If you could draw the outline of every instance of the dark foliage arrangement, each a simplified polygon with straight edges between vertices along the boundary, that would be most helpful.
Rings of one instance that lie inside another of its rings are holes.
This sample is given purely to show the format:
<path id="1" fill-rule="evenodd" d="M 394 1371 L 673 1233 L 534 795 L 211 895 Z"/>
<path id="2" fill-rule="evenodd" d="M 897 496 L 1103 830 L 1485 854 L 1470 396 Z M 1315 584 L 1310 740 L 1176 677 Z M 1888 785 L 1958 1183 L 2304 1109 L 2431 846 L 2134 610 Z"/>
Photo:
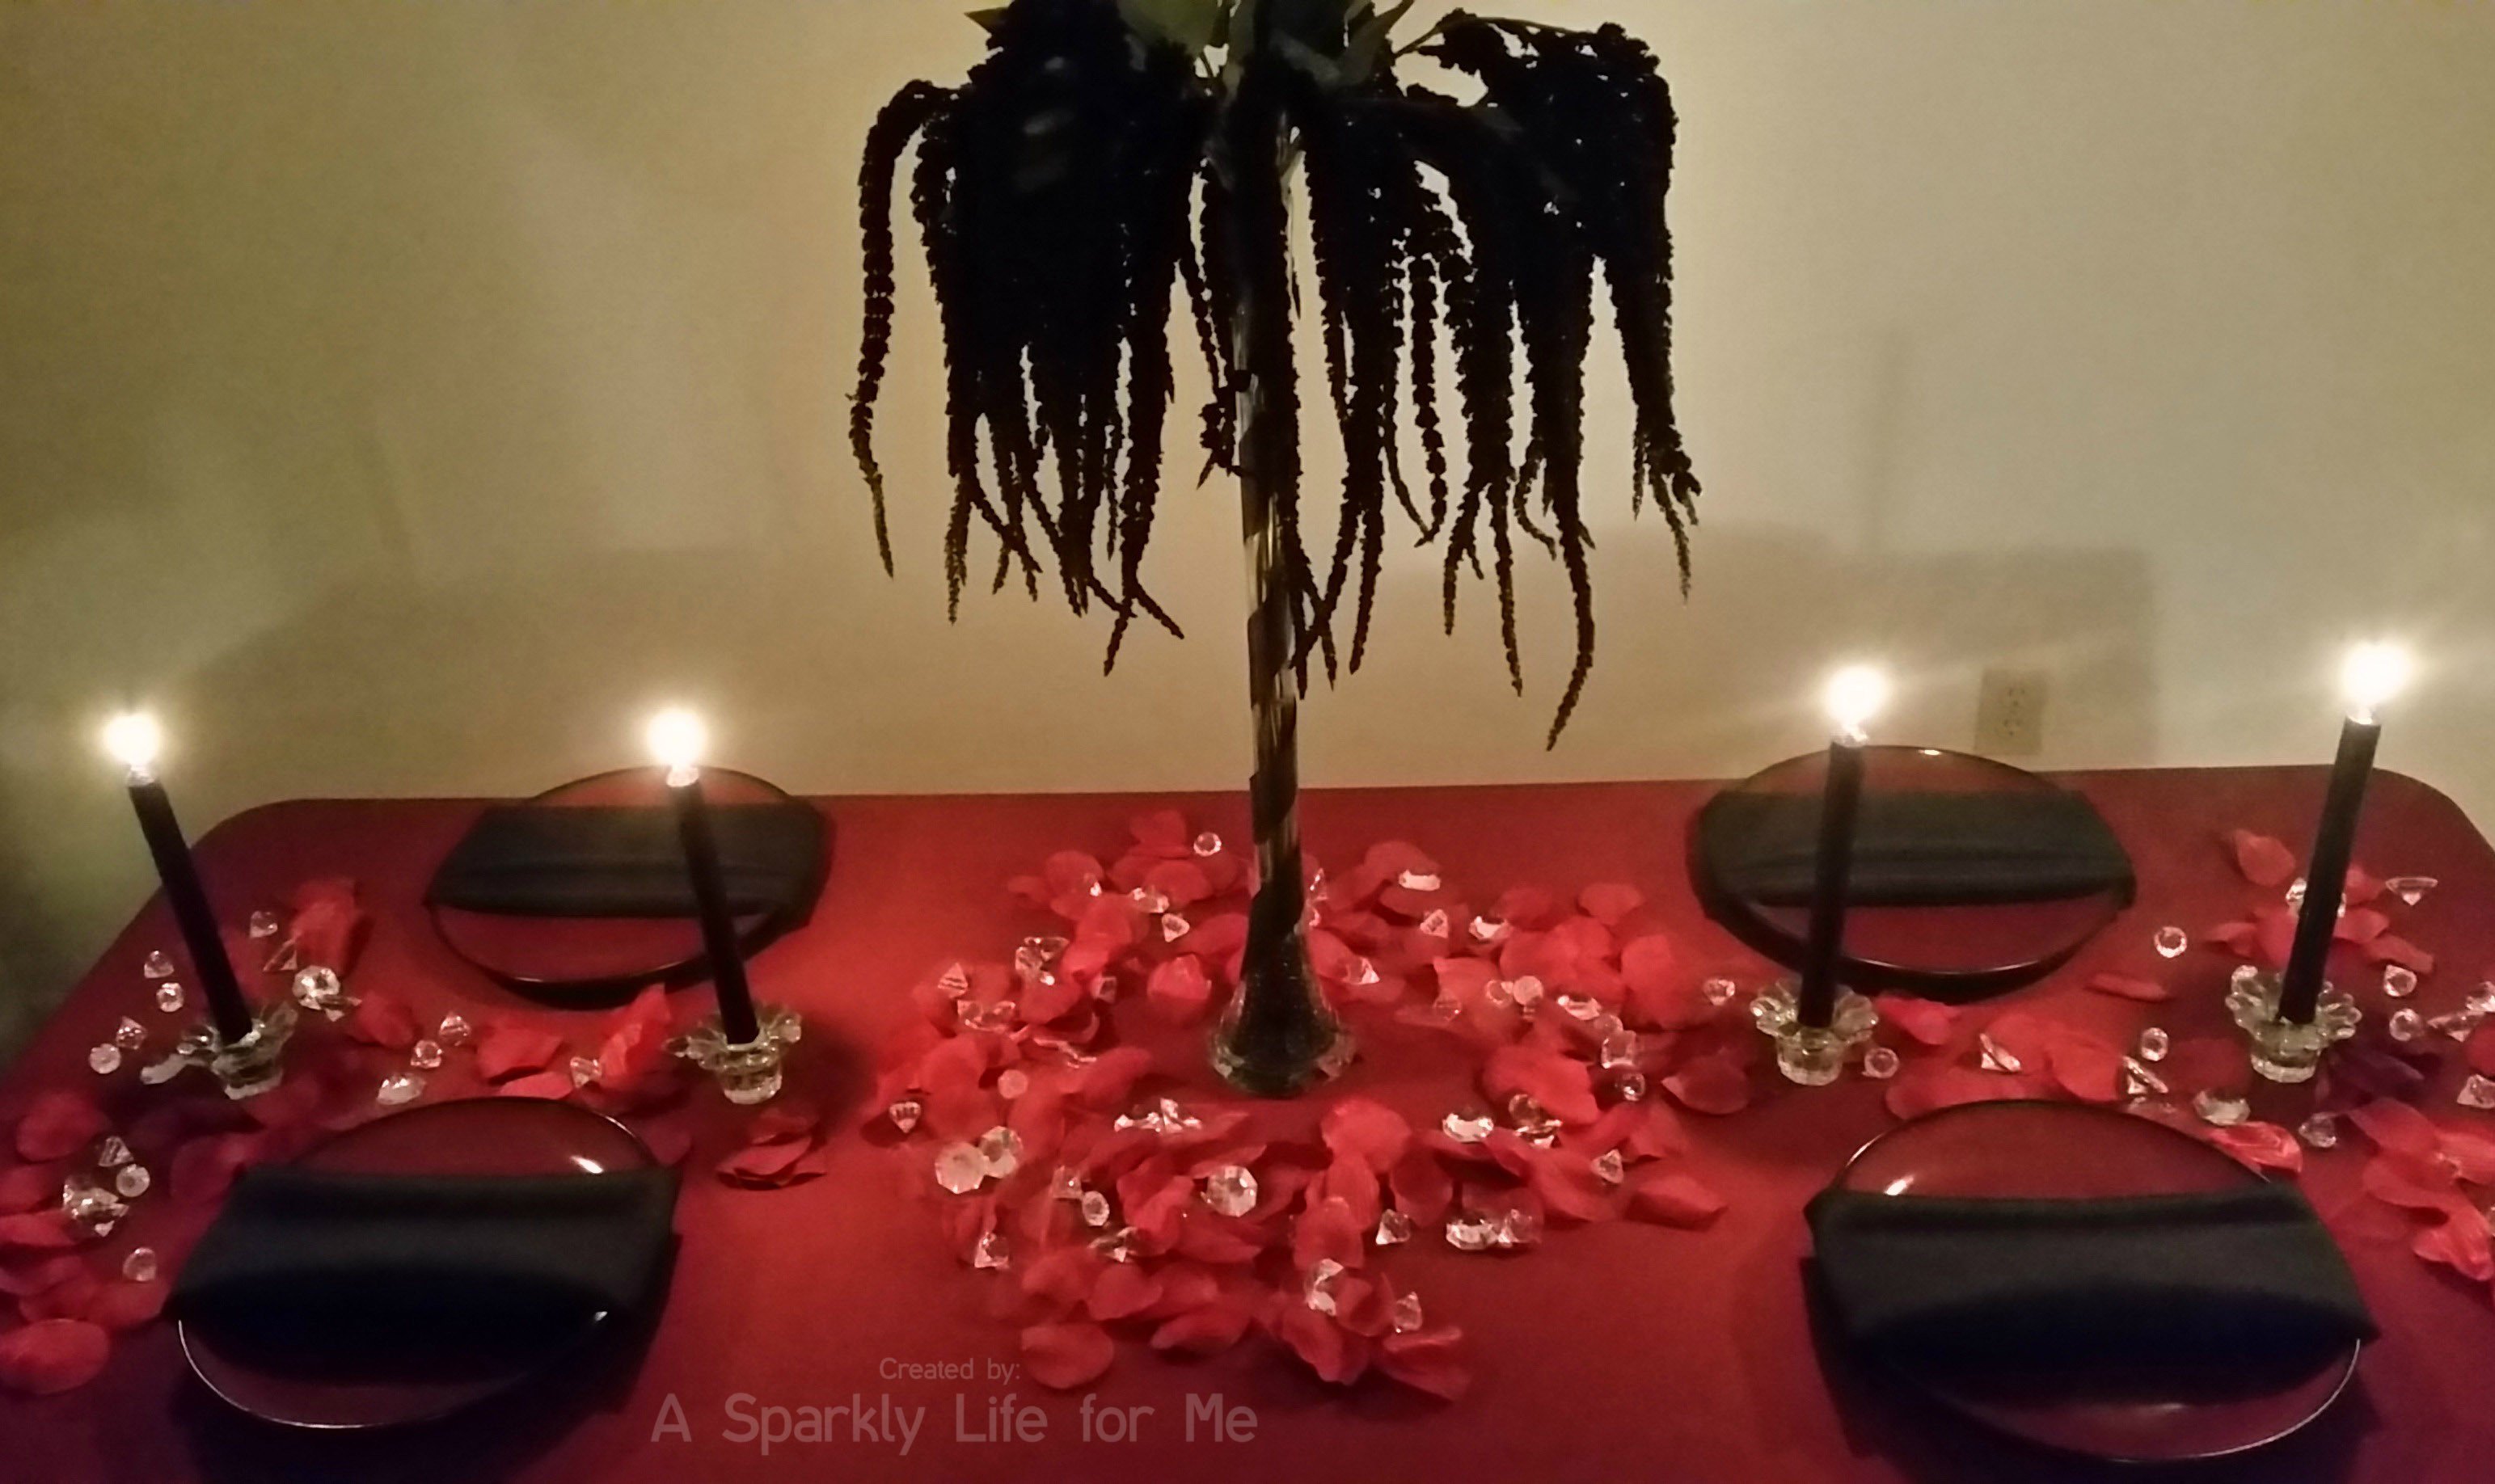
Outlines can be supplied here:
<path id="1" fill-rule="evenodd" d="M 1550 731 L 1555 743 L 1584 691 L 1595 642 L 1584 505 L 1585 370 L 1597 320 L 1597 268 L 1633 398 L 1631 508 L 1650 497 L 1677 538 L 1684 591 L 1698 486 L 1672 413 L 1670 241 L 1663 214 L 1676 136 L 1671 96 L 1648 48 L 1614 26 L 1587 33 L 1457 13 L 1401 47 L 1389 34 L 1409 4 L 1386 13 L 1329 1 L 1018 0 L 987 15 L 988 52 L 958 88 L 910 83 L 879 114 L 863 152 L 866 326 L 851 430 L 887 571 L 892 563 L 873 432 L 894 318 L 894 186 L 915 138 L 908 199 L 943 320 L 951 512 L 944 544 L 950 602 L 958 609 L 978 531 L 997 541 L 992 586 L 1055 579 L 1074 610 L 1111 613 L 1110 664 L 1138 616 L 1177 632 L 1144 580 L 1174 386 L 1167 324 L 1180 288 L 1216 393 L 1201 412 L 1206 467 L 1256 480 L 1278 518 L 1277 585 L 1289 605 L 1297 683 L 1363 662 L 1391 508 L 1425 543 L 1443 540 L 1445 622 L 1452 633 L 1463 575 L 1494 584 L 1511 682 L 1524 688 L 1513 598 L 1517 551 L 1528 543 L 1562 563 L 1575 600 L 1575 660 Z M 1290 327 L 1304 314 L 1322 330 L 1324 389 L 1347 461 L 1330 532 L 1303 518 L 1299 393 Z M 1284 178 L 1303 178 L 1313 284 L 1297 279 L 1289 250 Z M 1431 60 L 1476 96 L 1463 101 L 1399 76 L 1413 55 Z M 1423 459 L 1407 471 L 1402 453 L 1406 403 Z"/>

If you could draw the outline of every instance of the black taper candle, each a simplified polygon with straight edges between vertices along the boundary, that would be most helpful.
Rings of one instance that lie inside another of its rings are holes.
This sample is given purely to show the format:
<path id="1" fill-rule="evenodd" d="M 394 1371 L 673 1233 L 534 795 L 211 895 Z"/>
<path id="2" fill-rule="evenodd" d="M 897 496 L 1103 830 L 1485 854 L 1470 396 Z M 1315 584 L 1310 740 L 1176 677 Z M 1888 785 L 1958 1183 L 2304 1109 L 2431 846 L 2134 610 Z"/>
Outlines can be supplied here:
<path id="1" fill-rule="evenodd" d="M 221 1040 L 231 1045 L 252 1032 L 256 1016 L 237 981 L 215 918 L 168 794 L 153 775 L 134 770 L 127 784 L 130 797 L 152 857 L 168 905 L 186 947 L 194 974 L 206 1000 L 212 1025 Z"/>
<path id="2" fill-rule="evenodd" d="M 1826 1028 L 1833 1020 L 1855 834 L 1864 776 L 1864 743 L 1853 735 L 1838 735 L 1830 747 L 1823 789 L 1814 889 L 1806 950 L 1797 993 L 1797 1018 L 1802 1025 Z"/>
<path id="3" fill-rule="evenodd" d="M 2381 734 L 2380 723 L 2353 715 L 2344 724 L 2306 878 L 2304 897 L 2291 954 L 2281 979 L 2280 1019 L 2300 1023 L 2314 1020 L 2335 934 L 2357 826 Z"/>
<path id="4" fill-rule="evenodd" d="M 669 772 L 667 780 L 716 995 L 724 1039 L 735 1045 L 757 1041 L 759 1031 L 734 922 L 727 902 L 698 769 L 687 768 Z"/>

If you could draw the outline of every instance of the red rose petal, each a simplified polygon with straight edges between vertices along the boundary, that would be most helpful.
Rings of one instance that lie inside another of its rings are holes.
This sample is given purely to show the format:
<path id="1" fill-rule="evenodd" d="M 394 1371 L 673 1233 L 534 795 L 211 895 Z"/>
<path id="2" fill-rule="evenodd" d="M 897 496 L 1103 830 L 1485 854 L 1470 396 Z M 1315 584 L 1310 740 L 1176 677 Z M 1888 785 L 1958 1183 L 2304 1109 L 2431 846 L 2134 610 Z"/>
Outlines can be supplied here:
<path id="1" fill-rule="evenodd" d="M 264 1135 L 256 1134 L 206 1135 L 189 1141 L 176 1150 L 169 1167 L 174 1200 L 186 1204 L 204 1204 L 220 1199 L 240 1170 L 262 1157 Z"/>
<path id="2" fill-rule="evenodd" d="M 1711 1225 L 1727 1206 L 1722 1196 L 1702 1182 L 1684 1173 L 1648 1166 L 1631 1175 L 1629 1212 L 1639 1220 L 1691 1230 Z"/>
<path id="3" fill-rule="evenodd" d="M 1185 815 L 1177 809 L 1164 809 L 1135 816 L 1129 822 L 1130 833 L 1141 848 L 1155 855 L 1175 858 L 1190 854 L 1192 840 Z"/>
<path id="4" fill-rule="evenodd" d="M 169 1295 L 169 1286 L 162 1278 L 146 1282 L 120 1280 L 102 1285 L 87 1306 L 83 1317 L 109 1331 L 124 1332 L 141 1327 L 153 1321 L 160 1316 Z"/>
<path id="5" fill-rule="evenodd" d="M 106 1329 L 81 1319 L 54 1318 L 31 1323 L 0 1337 L 0 1386 L 30 1395 L 51 1395 L 77 1388 L 95 1378 L 104 1370 L 111 1347 Z"/>
<path id="6" fill-rule="evenodd" d="M 1498 1106 L 1505 1106 L 1514 1096 L 1524 1093 L 1564 1125 L 1592 1124 L 1601 1113 L 1592 1093 L 1589 1070 L 1585 1064 L 1543 1045 L 1520 1044 L 1494 1048 L 1481 1072 L 1481 1085 Z"/>
<path id="7" fill-rule="evenodd" d="M 1356 1380 L 1368 1366 L 1370 1347 L 1367 1341 L 1342 1329 L 1326 1316 L 1308 1307 L 1293 1294 L 1282 1294 L 1270 1327 L 1321 1379 L 1345 1386 Z"/>
<path id="8" fill-rule="evenodd" d="M 1215 889 L 1204 868 L 1192 860 L 1181 861 L 1174 860 L 1155 864 L 1145 875 L 1144 886 L 1165 896 L 1172 907 L 1185 908 L 1213 895 Z"/>
<path id="9" fill-rule="evenodd" d="M 1708 1020 L 1713 1009 L 1679 970 L 1677 951 L 1669 936 L 1650 934 L 1631 940 L 1620 949 L 1619 973 L 1631 1004 L 1647 1021 L 1664 1028 L 1684 1028 Z"/>
<path id="10" fill-rule="evenodd" d="M 2401 936 L 2385 932 L 2364 945 L 2365 957 L 2376 963 L 2396 963 L 2422 977 L 2433 973 L 2438 963 L 2436 955 Z"/>
<path id="11" fill-rule="evenodd" d="M 1182 954 L 1155 967 L 1146 985 L 1148 1003 L 1159 1017 L 1173 1024 L 1189 1024 L 1202 1017 L 1209 1006 L 1213 986 L 1200 959 L 1192 954 Z"/>
<path id="12" fill-rule="evenodd" d="M 1458 1353 L 1463 1331 L 1453 1325 L 1385 1336 L 1376 1344 L 1375 1364 L 1381 1372 L 1400 1382 L 1447 1401 L 1460 1400 L 1469 1388 L 1472 1377 Z"/>
<path id="13" fill-rule="evenodd" d="M 1115 1358 L 1115 1345 L 1106 1331 L 1097 1323 L 1075 1321 L 1032 1325 L 1021 1332 L 1021 1351 L 1025 1368 L 1035 1383 L 1063 1391 L 1085 1384 L 1103 1375 Z"/>
<path id="14" fill-rule="evenodd" d="M 2205 1136 L 2208 1141 L 2250 1166 L 2300 1173 L 2304 1164 L 2303 1147 L 2292 1133 L 2279 1125 L 2252 1120 L 2235 1126 L 2211 1129 Z"/>
<path id="15" fill-rule="evenodd" d="M 293 913 L 287 926 L 286 940 L 294 947 L 299 964 L 328 967 L 343 976 L 353 968 L 369 926 L 369 917 L 357 906 L 355 883 L 348 878 L 326 878 L 304 882 L 293 894 Z"/>
<path id="16" fill-rule="evenodd" d="M 29 1211 L 57 1198 L 61 1183 L 60 1175 L 43 1166 L 22 1164 L 0 1172 L 0 1216 Z"/>
<path id="17" fill-rule="evenodd" d="M 2440 1150 L 2439 1137 L 2435 1125 L 2420 1110 L 2400 1102 L 2380 1100 L 2350 1110 L 2350 1120 L 2383 1151 L 2428 1159 Z"/>
<path id="18" fill-rule="evenodd" d="M 797 1137 L 745 1146 L 730 1152 L 716 1164 L 715 1170 L 724 1177 L 742 1183 L 757 1183 L 773 1181 L 789 1170 L 812 1147 L 811 1138 Z"/>
<path id="19" fill-rule="evenodd" d="M 2088 980 L 2085 986 L 2092 990 L 2120 998 L 2146 1003 L 2163 1003 L 2172 1000 L 2172 992 L 2166 986 L 2148 979 L 2112 973 L 2099 973 Z"/>
<path id="20" fill-rule="evenodd" d="M 1248 924 L 1245 914 L 1233 912 L 1218 915 L 1194 923 L 1190 930 L 1178 941 L 1178 947 L 1210 961 L 1220 961 L 1245 945 Z"/>
<path id="21" fill-rule="evenodd" d="M 2054 1080 L 2075 1098 L 2086 1103 L 2110 1104 L 2122 1098 L 2123 1051 L 2083 1033 L 2072 1032 L 2056 1037 L 2048 1046 L 2048 1059 Z"/>
<path id="22" fill-rule="evenodd" d="M 2417 1162 L 2392 1155 L 2379 1155 L 2367 1163 L 2360 1174 L 2360 1183 L 2366 1194 L 2387 1204 L 2414 1210 L 2444 1210 L 2459 1199 L 2450 1170 L 2437 1168 L 2431 1173 Z"/>
<path id="23" fill-rule="evenodd" d="M 498 1096 L 535 1098 L 552 1101 L 565 1101 L 578 1090 L 568 1071 L 551 1070 L 533 1074 L 502 1083 L 496 1090 Z"/>
<path id="24" fill-rule="evenodd" d="M 1495 902 L 1490 916 L 1518 929 L 1538 931 L 1552 926 L 1561 915 L 1558 900 L 1552 893 L 1539 887 L 1518 886 L 1508 890 Z"/>
<path id="25" fill-rule="evenodd" d="M 1620 883 L 1598 883 L 1587 886 L 1580 894 L 1579 903 L 1586 914 L 1606 926 L 1614 926 L 1644 903 L 1644 895 L 1636 887 Z"/>
<path id="26" fill-rule="evenodd" d="M 1321 1260 L 1332 1259 L 1347 1270 L 1364 1266 L 1368 1227 L 1348 1203 L 1340 1197 L 1314 1198 L 1292 1226 L 1291 1254 L 1294 1267 L 1304 1273 Z"/>
<path id="27" fill-rule="evenodd" d="M 1661 1085 L 1683 1106 L 1695 1112 L 1721 1116 L 1740 1111 L 1750 1102 L 1751 1090 L 1745 1070 L 1727 1053 L 1719 1052 L 1696 1058 L 1663 1080 Z"/>
<path id="28" fill-rule="evenodd" d="M 1396 1207 L 1418 1225 L 1431 1226 L 1442 1219 L 1454 1196 L 1454 1182 L 1438 1160 L 1425 1149 L 1417 1146 L 1408 1150 L 1388 1174 Z"/>
<path id="29" fill-rule="evenodd" d="M 477 1075 L 487 1081 L 496 1081 L 524 1073 L 539 1071 L 549 1065 L 564 1049 L 563 1038 L 549 1030 L 516 1021 L 499 1020 L 487 1026 L 479 1036 L 476 1047 Z"/>
<path id="30" fill-rule="evenodd" d="M 1947 1045 L 1954 1033 L 1957 1013 L 1955 1008 L 1924 998 L 1890 992 L 1875 996 L 1875 1003 L 1884 1023 L 1891 1024 L 1913 1041 L 1927 1047 Z"/>
<path id="31" fill-rule="evenodd" d="M 1402 1115 L 1371 1098 L 1355 1096 L 1344 1098 L 1328 1108 L 1321 1121 L 1321 1139 L 1336 1155 L 1360 1159 L 1372 1170 L 1383 1173 L 1398 1164 L 1412 1141 L 1412 1130 Z"/>
<path id="32" fill-rule="evenodd" d="M 103 1136 L 110 1127 L 108 1119 L 90 1096 L 56 1090 L 39 1094 L 18 1122 L 14 1142 L 19 1159 L 38 1164 L 68 1157 Z"/>
<path id="33" fill-rule="evenodd" d="M 1154 1306 L 1162 1297 L 1163 1287 L 1159 1279 L 1145 1272 L 1139 1263 L 1111 1261 L 1105 1263 L 1091 1288 L 1085 1308 L 1093 1319 L 1105 1321 L 1132 1317 Z"/>
<path id="34" fill-rule="evenodd" d="M 2418 1234 L 2412 1245 L 2415 1254 L 2425 1260 L 2450 1265 L 2475 1282 L 2486 1282 L 2495 1278 L 2495 1245 L 2482 1215 L 2465 1205 Z"/>
<path id="35" fill-rule="evenodd" d="M 1196 1354 L 1213 1354 L 1232 1348 L 1242 1336 L 1254 1316 L 1245 1304 L 1225 1297 L 1172 1317 L 1157 1328 L 1149 1342 L 1155 1349 Z"/>
<path id="36" fill-rule="evenodd" d="M 342 1032 L 351 1039 L 369 1045 L 395 1050 L 407 1050 L 418 1038 L 419 1032 L 414 1014 L 404 1001 L 386 991 L 376 990 L 363 993 L 341 1026 Z"/>
<path id="37" fill-rule="evenodd" d="M 1123 1105 L 1130 1096 L 1134 1085 L 1152 1067 L 1152 1055 L 1149 1050 L 1136 1046 L 1119 1046 L 1102 1052 L 1085 1069 L 1075 1093 L 1078 1100 L 1092 1108 L 1105 1110 Z"/>
<path id="38" fill-rule="evenodd" d="M 2296 873 L 2297 859 L 2293 851 L 2277 838 L 2244 830 L 2235 830 L 2227 836 L 2238 868 L 2248 882 L 2262 888 L 2284 888 Z"/>

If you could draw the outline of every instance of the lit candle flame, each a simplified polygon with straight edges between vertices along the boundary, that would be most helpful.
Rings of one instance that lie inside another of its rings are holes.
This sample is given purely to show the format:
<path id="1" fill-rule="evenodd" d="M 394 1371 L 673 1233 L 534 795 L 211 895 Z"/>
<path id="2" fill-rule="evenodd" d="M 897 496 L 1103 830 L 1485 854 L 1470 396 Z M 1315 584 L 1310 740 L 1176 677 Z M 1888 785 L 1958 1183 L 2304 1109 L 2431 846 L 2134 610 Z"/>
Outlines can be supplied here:
<path id="1" fill-rule="evenodd" d="M 694 774 L 708 742 L 707 729 L 698 714 L 685 708 L 668 708 L 652 718 L 645 732 L 646 742 L 654 759 L 668 768 L 670 782 L 687 781 Z"/>
<path id="2" fill-rule="evenodd" d="M 2415 668 L 2410 651 L 2392 643 L 2368 643 L 2356 646 L 2346 654 L 2341 677 L 2342 688 L 2354 719 L 2369 724 L 2375 721 L 2377 709 L 2396 697 L 2407 686 Z"/>
<path id="3" fill-rule="evenodd" d="M 163 729 L 152 716 L 143 712 L 129 712 L 114 716 L 104 729 L 103 743 L 108 753 L 125 766 L 134 781 L 144 781 L 150 778 L 163 742 Z"/>
<path id="4" fill-rule="evenodd" d="M 1890 696 L 1890 683 L 1884 673 L 1869 665 L 1853 665 L 1837 671 L 1827 683 L 1824 700 L 1829 715 L 1836 726 L 1840 739 L 1859 743 L 1865 739 L 1865 726 L 1885 706 Z"/>

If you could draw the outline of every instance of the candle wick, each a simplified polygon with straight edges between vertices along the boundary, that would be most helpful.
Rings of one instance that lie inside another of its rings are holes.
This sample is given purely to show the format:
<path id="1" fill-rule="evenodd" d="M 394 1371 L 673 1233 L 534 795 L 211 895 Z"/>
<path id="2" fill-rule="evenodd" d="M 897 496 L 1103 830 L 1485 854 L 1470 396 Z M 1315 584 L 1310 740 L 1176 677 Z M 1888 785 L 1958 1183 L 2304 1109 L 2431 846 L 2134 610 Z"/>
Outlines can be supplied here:
<path id="1" fill-rule="evenodd" d="M 141 764 L 133 764 L 128 767 L 125 782 L 130 786 L 143 786 L 157 782 L 157 776 L 151 767 Z"/>
<path id="2" fill-rule="evenodd" d="M 689 786 L 698 781 L 700 775 L 698 766 L 687 763 L 672 765 L 664 777 L 667 786 L 680 788 Z"/>

